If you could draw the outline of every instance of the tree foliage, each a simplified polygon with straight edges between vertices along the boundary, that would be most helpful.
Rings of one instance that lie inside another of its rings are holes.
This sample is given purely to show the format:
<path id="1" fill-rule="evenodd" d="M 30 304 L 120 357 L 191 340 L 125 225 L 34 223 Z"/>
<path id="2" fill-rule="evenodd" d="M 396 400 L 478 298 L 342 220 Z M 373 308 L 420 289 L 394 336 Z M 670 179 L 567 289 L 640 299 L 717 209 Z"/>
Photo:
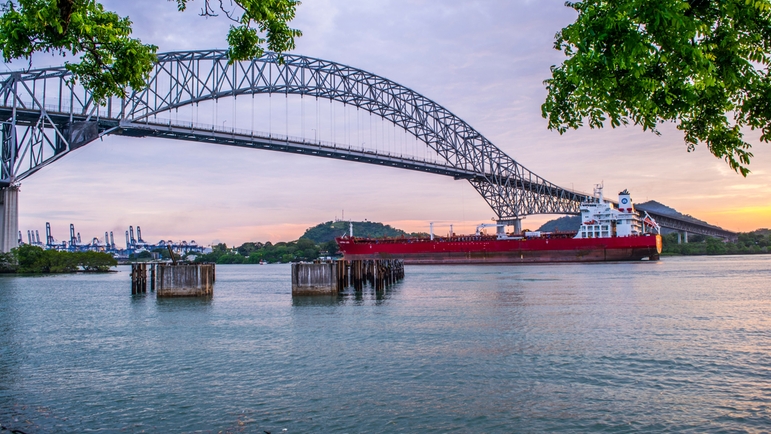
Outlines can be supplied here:
<path id="1" fill-rule="evenodd" d="M 143 43 L 138 39 L 132 38 L 132 21 L 107 10 L 97 0 L 7 0 L 4 5 L 0 17 L 0 49 L 6 62 L 21 58 L 31 59 L 32 53 L 41 52 L 75 56 L 78 61 L 66 62 L 66 67 L 85 88 L 91 90 L 96 101 L 101 101 L 110 96 L 125 96 L 129 88 L 142 89 L 156 59 L 157 46 Z M 227 38 L 229 44 L 228 55 L 231 62 L 258 57 L 264 53 L 263 45 L 267 43 L 267 48 L 280 53 L 295 48 L 294 38 L 301 36 L 301 31 L 289 27 L 287 23 L 293 19 L 298 0 L 234 0 L 235 6 L 228 10 L 220 0 L 220 9 L 239 25 L 232 26 Z M 204 0 L 202 15 L 216 15 L 209 0 Z M 177 0 L 178 10 L 183 11 L 191 0 Z"/>
<path id="2" fill-rule="evenodd" d="M 248 242 L 243 244 L 237 248 L 229 249 L 224 243 L 213 246 L 211 253 L 195 257 L 197 262 L 214 262 L 218 264 L 257 264 L 262 261 L 270 263 L 286 263 L 296 261 L 312 261 L 319 258 L 320 248 L 311 240 L 304 237 L 296 241 L 272 243 Z"/>
<path id="3" fill-rule="evenodd" d="M 662 253 L 672 255 L 709 255 L 732 254 L 758 254 L 771 253 L 771 231 L 768 229 L 759 229 L 753 232 L 739 233 L 736 240 L 729 242 L 716 238 L 699 235 L 689 234 L 687 243 L 681 238 L 681 244 L 677 242 L 677 233 L 671 233 L 663 236 L 663 248 Z"/>
<path id="4" fill-rule="evenodd" d="M 349 230 L 349 223 L 353 223 L 354 236 L 361 237 L 379 238 L 386 237 L 399 237 L 408 235 L 405 231 L 377 222 L 361 221 L 357 222 L 339 221 L 328 221 L 307 229 L 301 238 L 307 238 L 319 244 L 331 241 L 338 237 L 348 234 Z"/>
<path id="5" fill-rule="evenodd" d="M 549 94 L 541 110 L 550 128 L 562 132 L 582 126 L 586 119 L 591 128 L 626 125 L 630 122 L 657 133 L 660 123 L 674 122 L 682 132 L 689 152 L 702 142 L 717 157 L 724 159 L 732 169 L 746 176 L 751 157 L 751 145 L 743 139 L 743 128 L 760 129 L 762 142 L 771 140 L 771 79 L 768 68 L 771 61 L 771 0 L 587 0 L 565 4 L 578 12 L 577 20 L 556 34 L 555 48 L 564 52 L 568 58 L 560 65 L 552 67 L 552 77 L 545 82 Z"/>
<path id="6" fill-rule="evenodd" d="M 22 273 L 62 273 L 75 272 L 80 270 L 87 271 L 108 271 L 110 267 L 117 265 L 117 261 L 110 255 L 106 253 L 89 251 L 85 252 L 71 252 L 51 250 L 45 250 L 37 246 L 24 244 L 16 248 L 12 249 L 11 253 L 15 267 L 14 271 Z"/>
<path id="7" fill-rule="evenodd" d="M 279 53 L 295 49 L 294 39 L 302 35 L 301 30 L 289 28 L 288 23 L 294 19 L 297 7 L 301 1 L 293 0 L 232 0 L 238 6 L 230 10 L 219 0 L 219 7 L 230 19 L 239 25 L 231 25 L 227 38 L 229 46 L 227 53 L 230 61 L 245 60 L 260 57 L 264 52 L 263 44 L 267 44 L 269 50 Z M 205 0 L 201 15 L 208 16 L 216 16 L 215 9 L 211 6 L 212 0 Z M 177 0 L 179 10 L 184 11 L 191 0 Z"/>
<path id="8" fill-rule="evenodd" d="M 15 0 L 6 2 L 0 21 L 0 49 L 6 62 L 19 58 L 29 58 L 35 52 L 49 52 L 62 55 L 71 54 L 79 57 L 78 62 L 66 62 L 66 66 L 82 84 L 93 92 L 95 99 L 101 100 L 110 95 L 125 95 L 127 86 L 138 88 L 144 87 L 145 79 L 153 64 L 157 47 L 144 44 L 138 39 L 131 38 L 131 21 L 105 9 L 94 0 Z"/>

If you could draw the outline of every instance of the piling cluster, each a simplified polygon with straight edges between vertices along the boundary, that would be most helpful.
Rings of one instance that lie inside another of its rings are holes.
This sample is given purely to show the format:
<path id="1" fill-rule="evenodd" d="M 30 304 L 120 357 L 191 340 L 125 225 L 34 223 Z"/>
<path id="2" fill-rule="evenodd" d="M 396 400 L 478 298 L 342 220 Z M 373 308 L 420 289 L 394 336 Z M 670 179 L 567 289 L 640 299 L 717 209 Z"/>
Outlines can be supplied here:
<path id="1" fill-rule="evenodd" d="M 348 261 L 344 260 L 309 263 L 298 263 L 292 264 L 292 295 L 326 295 L 335 294 L 342 291 L 348 287 L 353 287 L 355 291 L 362 291 L 365 285 L 369 284 L 377 291 L 382 291 L 404 278 L 404 265 L 402 260 L 385 259 L 381 260 L 360 260 Z"/>
<path id="2" fill-rule="evenodd" d="M 347 287 L 353 287 L 355 291 L 361 291 L 367 282 L 377 291 L 383 290 L 404 278 L 404 265 L 402 260 L 390 259 L 384 259 L 380 260 L 357 260 L 349 261 L 341 260 L 335 261 L 338 268 L 338 280 L 337 284 L 339 291 Z"/>
<path id="3" fill-rule="evenodd" d="M 164 297 L 209 296 L 213 295 L 213 284 L 215 280 L 215 264 L 179 264 L 157 263 L 133 263 L 131 272 L 132 282 L 132 295 L 143 294 L 147 292 L 147 285 L 149 280 L 151 292 L 157 289 L 157 297 Z M 148 280 L 147 273 L 150 269 L 150 277 Z"/>
<path id="4" fill-rule="evenodd" d="M 148 263 L 131 263 L 131 291 L 132 295 L 143 294 L 147 292 L 147 286 L 148 280 L 147 275 Z M 154 268 L 152 268 L 151 290 L 154 290 Z"/>

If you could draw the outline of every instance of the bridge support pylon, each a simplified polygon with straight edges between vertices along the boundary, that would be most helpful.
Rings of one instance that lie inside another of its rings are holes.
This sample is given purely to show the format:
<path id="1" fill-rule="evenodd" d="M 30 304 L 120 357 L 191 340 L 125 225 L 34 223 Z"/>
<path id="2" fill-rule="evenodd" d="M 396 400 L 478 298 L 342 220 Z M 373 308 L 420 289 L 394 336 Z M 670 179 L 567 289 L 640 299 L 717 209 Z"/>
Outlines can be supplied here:
<path id="1" fill-rule="evenodd" d="M 498 220 L 497 223 L 498 224 L 497 229 L 498 235 L 505 235 L 505 231 L 506 227 L 511 226 L 513 227 L 513 233 L 518 235 L 522 233 L 522 219 L 510 219 L 508 220 Z"/>
<path id="2" fill-rule="evenodd" d="M 6 253 L 19 246 L 18 239 L 19 230 L 18 217 L 18 197 L 19 187 L 12 185 L 11 186 L 0 188 L 0 252 Z"/>

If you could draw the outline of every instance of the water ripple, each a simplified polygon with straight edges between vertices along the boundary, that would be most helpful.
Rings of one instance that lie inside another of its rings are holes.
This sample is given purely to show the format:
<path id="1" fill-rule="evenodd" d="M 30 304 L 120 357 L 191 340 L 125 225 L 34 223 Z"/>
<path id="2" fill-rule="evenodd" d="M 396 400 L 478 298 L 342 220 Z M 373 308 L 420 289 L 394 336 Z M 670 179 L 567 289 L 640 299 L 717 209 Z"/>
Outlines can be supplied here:
<path id="1" fill-rule="evenodd" d="M 771 299 L 767 283 L 771 278 L 771 256 L 667 259 L 658 263 L 580 264 L 520 266 L 407 267 L 407 278 L 384 294 L 347 292 L 339 297 L 291 297 L 288 266 L 219 266 L 214 298 L 157 300 L 153 294 L 131 297 L 127 269 L 112 274 L 32 277 L 0 276 L 0 425 L 29 432 L 436 432 L 589 431 L 612 432 L 766 432 L 771 424 Z"/>

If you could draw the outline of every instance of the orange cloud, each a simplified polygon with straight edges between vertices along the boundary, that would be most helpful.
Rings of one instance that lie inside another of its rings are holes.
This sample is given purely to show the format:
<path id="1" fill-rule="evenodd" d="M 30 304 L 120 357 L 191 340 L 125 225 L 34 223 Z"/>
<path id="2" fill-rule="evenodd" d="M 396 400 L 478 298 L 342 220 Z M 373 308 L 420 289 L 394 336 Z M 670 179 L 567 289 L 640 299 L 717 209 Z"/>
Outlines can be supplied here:
<path id="1" fill-rule="evenodd" d="M 771 205 L 754 206 L 738 208 L 704 211 L 700 213 L 700 217 L 711 223 L 724 227 L 725 229 L 746 232 L 761 228 L 767 228 L 771 227 Z"/>

